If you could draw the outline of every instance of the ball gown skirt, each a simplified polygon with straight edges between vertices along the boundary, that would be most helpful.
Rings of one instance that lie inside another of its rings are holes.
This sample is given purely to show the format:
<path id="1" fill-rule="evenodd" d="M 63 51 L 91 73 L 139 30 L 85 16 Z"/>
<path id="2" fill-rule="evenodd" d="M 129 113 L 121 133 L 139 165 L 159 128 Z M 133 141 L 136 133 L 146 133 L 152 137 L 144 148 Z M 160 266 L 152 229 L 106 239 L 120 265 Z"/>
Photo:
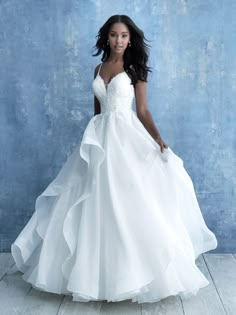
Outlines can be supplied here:
<path id="1" fill-rule="evenodd" d="M 130 79 L 126 72 L 122 72 L 115 76 L 107 86 L 98 72 L 92 84 L 93 90 L 101 105 L 101 113 L 92 117 L 85 128 L 81 142 L 67 160 L 56 177 L 36 200 L 35 210 L 31 218 L 11 246 L 11 250 L 17 269 L 23 273 L 22 278 L 35 288 L 45 291 L 72 296 L 73 301 L 94 301 L 98 300 L 119 301 L 128 299 L 140 303 L 158 301 L 169 296 L 178 294 L 183 298 L 188 298 L 198 293 L 199 289 L 207 286 L 209 282 L 196 265 L 195 260 L 201 254 L 217 247 L 217 239 L 205 224 L 195 193 L 193 183 L 183 165 L 183 160 L 174 153 L 169 146 L 162 154 L 159 146 L 147 131 L 132 109 L 132 102 L 134 98 L 134 89 Z"/>

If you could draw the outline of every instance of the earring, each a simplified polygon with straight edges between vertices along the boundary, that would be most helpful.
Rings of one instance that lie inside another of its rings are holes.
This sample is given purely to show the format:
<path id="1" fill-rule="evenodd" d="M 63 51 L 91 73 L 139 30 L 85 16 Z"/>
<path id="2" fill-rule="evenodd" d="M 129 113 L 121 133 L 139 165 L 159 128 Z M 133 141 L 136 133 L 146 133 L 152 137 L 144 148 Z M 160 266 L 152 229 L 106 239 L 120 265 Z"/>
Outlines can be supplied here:
<path id="1" fill-rule="evenodd" d="M 129 47 L 131 47 L 131 42 L 129 40 Z"/>
<path id="2" fill-rule="evenodd" d="M 109 38 L 107 41 L 107 45 L 109 45 Z"/>

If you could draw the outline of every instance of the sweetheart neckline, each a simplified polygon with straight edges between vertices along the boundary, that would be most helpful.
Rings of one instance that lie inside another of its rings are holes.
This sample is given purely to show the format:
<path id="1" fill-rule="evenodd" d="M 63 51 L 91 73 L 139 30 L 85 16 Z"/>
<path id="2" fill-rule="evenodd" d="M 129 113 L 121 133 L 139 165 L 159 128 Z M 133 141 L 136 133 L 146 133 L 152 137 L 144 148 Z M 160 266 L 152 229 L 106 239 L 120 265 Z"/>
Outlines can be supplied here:
<path id="1" fill-rule="evenodd" d="M 101 76 L 99 72 L 97 75 L 97 77 L 99 77 L 102 81 L 104 85 L 106 92 L 108 90 L 108 86 L 110 85 L 113 80 L 114 79 L 118 76 L 124 73 L 126 73 L 126 71 L 123 71 L 119 73 L 112 77 L 110 81 L 106 84 L 104 80 Z"/>

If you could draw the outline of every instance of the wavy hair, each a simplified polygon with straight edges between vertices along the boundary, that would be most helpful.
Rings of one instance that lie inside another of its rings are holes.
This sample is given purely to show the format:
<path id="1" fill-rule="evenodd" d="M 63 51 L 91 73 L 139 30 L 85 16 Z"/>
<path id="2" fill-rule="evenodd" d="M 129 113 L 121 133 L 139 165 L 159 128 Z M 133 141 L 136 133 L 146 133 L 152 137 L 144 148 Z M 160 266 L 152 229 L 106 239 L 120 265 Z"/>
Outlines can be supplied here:
<path id="1" fill-rule="evenodd" d="M 138 80 L 147 82 L 148 72 L 151 72 L 151 68 L 147 65 L 149 54 L 149 45 L 145 42 L 147 41 L 142 30 L 138 28 L 131 18 L 126 15 L 113 15 L 108 19 L 100 29 L 96 37 L 97 39 L 96 43 L 93 48 L 93 50 L 98 50 L 91 56 L 97 56 L 103 53 L 101 60 L 103 62 L 107 61 L 110 55 L 110 47 L 107 43 L 108 35 L 110 28 L 113 24 L 119 22 L 124 23 L 128 27 L 130 34 L 131 48 L 128 44 L 123 56 L 124 62 L 124 69 L 128 75 L 131 79 L 133 85 L 135 86 Z"/>

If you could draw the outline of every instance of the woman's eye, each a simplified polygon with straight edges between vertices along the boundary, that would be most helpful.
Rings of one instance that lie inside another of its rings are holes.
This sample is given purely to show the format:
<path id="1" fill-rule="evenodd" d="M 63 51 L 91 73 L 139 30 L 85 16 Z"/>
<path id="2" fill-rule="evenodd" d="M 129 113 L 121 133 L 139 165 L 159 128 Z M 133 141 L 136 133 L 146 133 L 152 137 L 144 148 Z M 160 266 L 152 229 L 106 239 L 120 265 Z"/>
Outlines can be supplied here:
<path id="1" fill-rule="evenodd" d="M 111 37 L 116 37 L 116 34 L 110 34 Z M 127 34 L 123 34 L 125 35 L 122 35 L 122 38 L 127 37 Z"/>

